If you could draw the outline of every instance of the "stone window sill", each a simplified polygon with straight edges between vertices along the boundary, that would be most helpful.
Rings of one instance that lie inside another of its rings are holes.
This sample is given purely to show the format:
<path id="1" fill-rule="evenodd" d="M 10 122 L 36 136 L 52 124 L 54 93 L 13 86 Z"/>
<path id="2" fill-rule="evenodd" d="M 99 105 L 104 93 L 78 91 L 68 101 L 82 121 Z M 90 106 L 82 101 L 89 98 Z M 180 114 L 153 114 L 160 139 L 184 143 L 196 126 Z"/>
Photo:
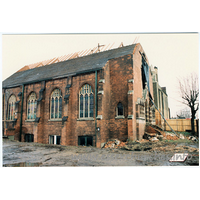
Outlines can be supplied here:
<path id="1" fill-rule="evenodd" d="M 128 119 L 133 119 L 134 118 L 133 115 L 128 115 Z"/>
<path id="2" fill-rule="evenodd" d="M 25 122 L 34 122 L 36 120 L 34 119 L 29 119 L 25 120 Z"/>
<path id="3" fill-rule="evenodd" d="M 136 120 L 145 120 L 145 118 L 141 117 L 137 117 Z"/>
<path id="4" fill-rule="evenodd" d="M 94 118 L 93 117 L 90 117 L 86 118 L 78 118 L 77 121 L 94 121 Z"/>
<path id="5" fill-rule="evenodd" d="M 61 122 L 62 121 L 62 117 L 61 119 L 50 119 L 47 121 L 56 122 Z"/>
<path id="6" fill-rule="evenodd" d="M 126 118 L 122 115 L 120 116 L 116 116 L 115 119 L 122 119 Z"/>

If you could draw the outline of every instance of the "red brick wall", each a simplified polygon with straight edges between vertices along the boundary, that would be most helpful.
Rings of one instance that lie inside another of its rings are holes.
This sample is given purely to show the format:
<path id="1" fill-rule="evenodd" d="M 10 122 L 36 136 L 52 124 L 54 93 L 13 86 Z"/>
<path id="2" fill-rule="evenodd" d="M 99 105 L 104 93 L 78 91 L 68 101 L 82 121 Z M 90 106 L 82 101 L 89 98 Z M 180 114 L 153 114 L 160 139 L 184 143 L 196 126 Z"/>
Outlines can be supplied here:
<path id="1" fill-rule="evenodd" d="M 67 138 L 66 144 L 71 145 L 78 145 L 78 136 L 89 135 L 93 136 L 93 144 L 95 144 L 95 121 L 93 120 L 85 121 L 81 120 L 77 120 L 79 119 L 79 91 L 84 84 L 88 84 L 92 87 L 93 91 L 94 94 L 95 92 L 95 72 L 91 72 L 93 73 L 78 75 L 80 76 L 73 77 L 72 82 L 72 86 L 70 92 L 69 105 L 68 121 L 66 122 Z M 95 108 L 93 112 L 95 116 Z"/>
<path id="2" fill-rule="evenodd" d="M 8 121 L 7 120 L 8 105 L 8 101 L 11 95 L 15 95 L 16 99 L 16 101 L 19 101 L 20 99 L 19 95 L 18 97 L 19 92 L 22 92 L 22 87 L 16 87 L 14 88 L 6 89 L 2 91 L 4 98 L 4 114 L 3 118 L 4 122 L 4 135 L 9 136 L 13 135 L 15 140 L 19 140 L 19 133 L 17 127 L 21 126 L 20 125 L 20 117 L 21 107 L 21 103 L 19 104 L 18 109 L 15 109 L 15 112 L 17 112 L 17 115 L 15 115 L 15 119 L 17 119 L 17 120 L 13 128 L 6 128 L 6 126 L 8 127 L 11 127 L 12 122 L 7 123 Z"/>
<path id="3" fill-rule="evenodd" d="M 133 55 L 133 72 L 134 82 L 133 87 L 134 91 L 133 100 L 133 110 L 134 116 L 133 123 L 133 127 L 135 127 L 137 126 L 136 121 L 136 103 L 138 98 L 142 98 L 142 90 L 143 92 L 142 83 L 141 68 L 142 64 L 142 60 L 140 52 L 143 52 L 143 50 L 141 46 L 139 45 L 137 45 L 135 49 L 135 51 Z M 130 139 L 135 140 L 137 139 L 137 132 L 135 128 L 133 128 L 133 135 L 129 137 Z M 144 134 L 141 130 L 141 126 L 139 126 L 139 135 Z"/>
<path id="4" fill-rule="evenodd" d="M 127 120 L 128 114 L 128 81 L 133 78 L 133 70 L 132 59 L 132 55 L 125 55 L 127 56 L 120 57 L 109 61 L 110 75 L 110 98 L 109 113 L 108 115 L 110 120 L 109 123 L 109 138 L 117 138 L 121 140 L 125 140 L 128 139 L 128 118 Z M 115 118 L 116 116 L 116 109 L 117 105 L 120 101 L 123 105 L 124 111 L 124 119 L 119 119 Z"/>
<path id="5" fill-rule="evenodd" d="M 139 44 L 137 44 L 133 52 L 133 72 L 134 82 L 133 87 L 134 91 L 133 100 L 133 110 L 134 116 L 133 123 L 133 127 L 139 127 L 138 133 L 137 134 L 137 129 L 133 128 L 133 135 L 129 135 L 129 138 L 132 140 L 136 140 L 139 136 L 139 139 L 141 139 L 144 133 L 145 129 L 145 124 L 146 126 L 144 119 L 143 121 L 141 120 L 138 121 L 136 115 L 136 103 L 138 98 L 142 98 L 143 94 L 142 79 L 141 71 L 142 61 L 141 53 L 144 53 L 144 51 L 141 45 Z M 150 87 L 151 93 L 153 96 L 153 88 L 152 81 L 150 81 Z M 147 57 L 146 56 L 147 62 L 149 65 L 148 61 Z M 151 78 L 151 73 L 150 75 L 150 80 Z M 147 98 L 148 100 L 148 95 Z M 138 125 L 136 124 L 139 123 Z M 139 135 L 138 137 L 136 136 Z"/>
<path id="6" fill-rule="evenodd" d="M 94 120 L 79 120 L 79 89 L 85 84 L 89 84 L 92 88 L 95 95 L 95 72 L 82 74 L 72 77 L 48 81 L 33 84 L 25 85 L 24 95 L 23 118 L 23 128 L 24 126 L 23 134 L 29 133 L 34 134 L 34 142 L 45 143 L 49 143 L 49 135 L 57 135 L 61 136 L 61 145 L 78 145 L 78 136 L 85 136 L 83 135 L 93 136 L 93 144 L 95 144 L 95 105 L 94 108 Z M 136 139 L 136 135 L 137 131 L 136 127 L 136 102 L 138 97 L 142 98 L 141 59 L 139 51 L 143 51 L 141 46 L 139 44 L 134 51 L 134 56 L 132 54 L 109 60 L 102 70 L 98 71 L 97 92 L 103 91 L 103 94 L 98 94 L 98 116 L 102 116 L 102 119 L 97 120 L 97 126 L 100 130 L 97 134 L 97 147 L 100 147 L 101 143 L 113 138 L 117 138 L 124 141 L 128 139 Z M 59 88 L 62 93 L 62 116 L 69 116 L 66 122 L 58 121 L 50 121 L 50 97 L 52 92 L 55 88 Z M 39 99 L 39 91 L 45 86 L 43 100 L 38 103 L 37 117 L 41 117 L 39 123 L 27 121 L 27 98 L 33 90 Z M 123 103 L 124 113 L 124 119 L 116 119 L 116 107 L 119 102 Z M 69 90 L 70 94 L 68 103 L 65 103 L 64 99 L 67 83 L 71 80 L 71 86 Z M 14 93 L 19 101 L 17 94 L 22 91 L 22 87 L 18 87 L 11 89 L 6 89 L 6 92 L 10 94 Z M 144 131 L 144 124 L 138 124 L 140 139 Z M 20 118 L 20 114 L 19 112 L 17 123 L 15 129 L 19 132 Z M 134 93 L 129 96 L 128 91 L 133 89 Z M 131 114 L 133 114 L 133 119 L 126 118 Z M 134 78 L 134 84 L 128 81 Z M 7 131 L 7 134 L 14 134 L 8 131 Z M 129 129 L 131 129 L 130 133 L 128 136 Z M 22 140 L 23 142 L 24 135 L 23 135 Z M 17 131 L 14 133 L 17 135 Z M 128 106 L 130 107 L 128 111 Z"/>

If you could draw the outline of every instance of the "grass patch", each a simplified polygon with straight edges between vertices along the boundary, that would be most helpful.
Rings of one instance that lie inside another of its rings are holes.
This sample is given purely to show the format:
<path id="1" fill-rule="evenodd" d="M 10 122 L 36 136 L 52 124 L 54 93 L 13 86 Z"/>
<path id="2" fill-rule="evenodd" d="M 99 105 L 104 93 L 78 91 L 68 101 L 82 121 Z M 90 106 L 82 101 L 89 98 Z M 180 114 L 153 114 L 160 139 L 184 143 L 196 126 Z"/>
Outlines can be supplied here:
<path id="1" fill-rule="evenodd" d="M 193 133 L 189 132 L 184 131 L 186 132 L 177 132 L 175 131 L 176 134 L 179 135 L 181 134 L 188 137 L 189 136 L 195 136 L 191 134 Z M 166 132 L 174 134 L 172 131 L 166 131 Z"/>
<path id="2" fill-rule="evenodd" d="M 197 143 L 191 140 L 185 139 L 180 139 L 178 140 L 165 140 L 164 142 L 176 144 L 183 143 Z"/>
<path id="3" fill-rule="evenodd" d="M 191 132 L 178 132 L 178 134 L 181 134 L 188 137 L 188 136 L 192 136 Z"/>

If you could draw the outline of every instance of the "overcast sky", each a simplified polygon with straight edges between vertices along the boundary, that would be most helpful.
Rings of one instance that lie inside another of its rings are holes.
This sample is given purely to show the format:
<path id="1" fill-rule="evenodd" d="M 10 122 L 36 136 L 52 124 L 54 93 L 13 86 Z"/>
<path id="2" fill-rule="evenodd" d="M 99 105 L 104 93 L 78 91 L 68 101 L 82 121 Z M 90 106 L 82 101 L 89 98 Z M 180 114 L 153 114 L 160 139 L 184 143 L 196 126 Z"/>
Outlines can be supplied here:
<path id="1" fill-rule="evenodd" d="M 199 1 L 182 1 L 178 0 L 158 1 L 138 1 L 134 0 L 116 1 L 66 1 L 62 0 L 52 1 L 41 0 L 29 1 L 22 0 L 14 1 L 9 1 L 1 0 L 0 23 L 0 32 L 5 33 L 85 33 L 141 32 L 200 32 L 199 27 L 199 20 L 200 16 L 199 7 Z M 154 190 L 154 186 L 156 185 L 158 195 L 154 195 L 154 199 L 160 199 L 160 196 L 165 199 L 171 198 L 184 200 L 190 198 L 196 199 L 198 192 L 182 192 L 186 182 L 194 182 L 199 179 L 199 171 L 198 167 L 194 169 L 182 167 L 172 168 L 162 166 L 154 168 L 150 167 L 143 168 L 137 167 L 137 171 L 133 167 L 121 168 L 66 168 L 53 169 L 47 168 L 39 172 L 34 168 L 27 178 L 26 173 L 16 173 L 16 169 L 9 170 L 9 174 L 4 172 L 4 170 L 0 170 L 0 175 L 4 185 L 9 185 L 11 178 L 13 185 L 23 186 L 23 193 L 30 196 L 28 192 L 30 187 L 35 187 L 35 181 L 39 184 L 39 191 L 44 197 L 48 196 L 48 199 L 55 199 L 55 195 L 49 195 L 41 191 L 48 191 L 53 182 L 59 183 L 54 188 L 56 196 L 61 198 L 66 194 L 62 192 L 69 188 L 67 196 L 74 198 L 74 194 L 77 194 L 77 187 L 80 194 L 84 193 L 89 184 L 91 195 L 98 199 L 103 198 L 99 193 L 99 188 L 103 189 L 108 197 L 113 197 L 113 191 L 117 191 L 114 199 L 131 198 L 131 194 L 141 199 L 149 196 Z M 134 41 L 137 35 L 130 35 L 101 36 L 89 37 L 85 35 L 84 38 L 73 36 L 72 38 L 61 36 L 57 37 L 19 36 L 3 36 L 0 46 L 3 45 L 2 56 L 3 80 L 21 68 L 25 65 L 64 55 L 72 52 L 95 47 L 98 43 L 107 44 L 115 42 L 117 47 L 123 41 L 125 45 L 130 44 Z M 176 88 L 177 82 L 175 77 L 187 75 L 191 72 L 198 72 L 198 47 L 199 43 L 197 34 L 165 35 L 152 35 L 140 35 L 138 42 L 143 46 L 151 65 L 158 67 L 159 77 L 159 82 L 161 86 L 166 86 L 169 97 L 169 106 L 173 112 L 179 109 L 181 104 L 171 98 L 181 101 Z M 10 187 L 4 187 L 4 194 L 16 198 L 16 194 L 20 189 L 14 186 L 12 194 L 10 193 Z M 198 191 L 197 184 L 187 184 L 187 191 Z M 84 174 L 88 174 L 88 179 L 84 181 L 85 188 L 81 182 L 76 180 Z M 145 188 L 144 194 L 144 187 L 140 187 L 144 182 L 144 177 L 151 181 L 151 185 Z M 38 183 L 38 175 L 44 179 Z M 0 157 L 2 157 L 2 148 L 0 148 Z M 108 176 L 111 181 L 104 181 Z M 170 192 L 165 190 L 170 185 Z M 49 176 L 54 173 L 57 176 Z M 80 198 L 85 199 L 83 194 Z M 0 147 L 2 138 L 0 137 Z M 124 182 L 128 184 L 119 184 Z M 27 169 L 23 168 L 23 172 Z M 23 184 L 26 182 L 30 184 Z"/>
<path id="2" fill-rule="evenodd" d="M 2 72 L 3 70 L 2 79 L 4 80 L 11 75 L 26 65 L 65 55 L 71 53 L 96 47 L 98 43 L 102 45 L 114 44 L 113 47 L 118 47 L 122 41 L 124 45 L 130 45 L 135 41 L 141 44 L 148 58 L 150 65 L 158 67 L 159 83 L 161 87 L 167 87 L 169 106 L 171 110 L 171 116 L 175 116 L 177 111 L 185 107 L 179 102 L 182 101 L 178 92 L 178 84 L 177 79 L 186 76 L 191 73 L 195 73 L 198 74 L 198 45 L 199 35 L 196 33 L 189 33 L 185 34 L 181 34 L 76 34 L 44 35 L 3 35 L 2 40 Z"/>

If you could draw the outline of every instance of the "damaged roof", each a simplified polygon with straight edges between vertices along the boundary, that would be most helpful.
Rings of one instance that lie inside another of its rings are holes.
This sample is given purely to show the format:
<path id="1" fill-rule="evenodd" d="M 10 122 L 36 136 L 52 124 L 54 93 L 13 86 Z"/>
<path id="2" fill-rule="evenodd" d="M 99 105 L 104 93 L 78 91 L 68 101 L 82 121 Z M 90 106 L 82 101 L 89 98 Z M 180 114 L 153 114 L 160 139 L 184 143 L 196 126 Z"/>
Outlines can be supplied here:
<path id="1" fill-rule="evenodd" d="M 36 68 L 30 69 L 25 71 L 17 72 L 10 76 L 10 77 L 3 81 L 2 86 L 4 88 L 12 87 L 17 86 L 24 84 L 34 83 L 39 81 L 55 79 L 70 76 L 74 76 L 78 74 L 84 73 L 101 69 L 104 67 L 108 60 L 126 55 L 131 54 L 132 54 L 136 44 L 131 45 L 114 49 L 102 52 L 91 54 L 87 56 L 81 57 L 52 64 Z"/>

